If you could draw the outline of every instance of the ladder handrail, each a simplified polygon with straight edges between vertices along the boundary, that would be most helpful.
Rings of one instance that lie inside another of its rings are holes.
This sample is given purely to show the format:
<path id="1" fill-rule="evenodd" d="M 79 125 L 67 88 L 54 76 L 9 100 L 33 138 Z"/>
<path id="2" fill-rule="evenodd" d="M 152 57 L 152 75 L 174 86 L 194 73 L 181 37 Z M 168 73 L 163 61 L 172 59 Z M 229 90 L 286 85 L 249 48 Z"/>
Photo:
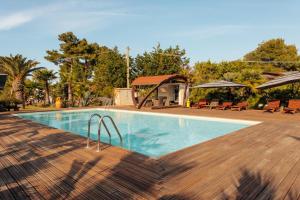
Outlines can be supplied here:
<path id="1" fill-rule="evenodd" d="M 100 142 L 101 128 L 102 123 L 106 131 L 109 136 L 109 144 L 111 144 L 111 133 L 108 128 L 104 120 L 105 118 L 109 118 L 117 133 L 119 137 L 121 146 L 123 145 L 123 140 L 119 130 L 116 125 L 114 121 L 111 116 L 107 115 L 103 116 L 99 115 L 101 114 L 95 113 L 91 115 L 88 122 L 88 126 L 87 143 L 87 147 L 85 148 L 89 148 L 90 132 L 91 127 L 91 122 L 94 117 L 98 117 L 99 118 L 98 125 L 98 138 L 97 151 L 101 150 L 100 149 L 100 145 L 101 141 Z"/>
<path id="2" fill-rule="evenodd" d="M 85 148 L 89 148 L 90 132 L 90 127 L 92 119 L 96 116 L 100 118 L 101 120 L 102 116 L 96 113 L 95 113 L 91 115 L 89 120 L 88 123 L 88 128 L 87 143 L 87 147 Z M 111 143 L 111 133 L 110 133 L 108 128 L 104 122 L 103 124 L 110 138 L 110 145 Z"/>
<path id="3" fill-rule="evenodd" d="M 123 145 L 123 140 L 118 128 L 117 127 L 114 121 L 111 116 L 107 115 L 103 116 L 102 116 L 99 121 L 98 132 L 98 138 L 97 151 L 101 150 L 100 149 L 100 144 L 101 140 L 100 142 L 101 128 L 101 124 L 103 124 L 106 128 L 106 125 L 104 121 L 105 118 L 109 118 L 115 129 L 118 135 L 120 140 L 121 146 Z M 108 131 L 110 138 L 110 143 L 111 141 L 111 136 L 109 132 Z"/>
<path id="4" fill-rule="evenodd" d="M 123 143 L 122 135 L 121 135 L 119 130 L 114 121 L 112 117 L 108 115 L 102 117 L 105 118 L 105 117 L 109 118 L 115 129 L 118 135 L 120 140 L 121 145 L 122 147 Z"/>

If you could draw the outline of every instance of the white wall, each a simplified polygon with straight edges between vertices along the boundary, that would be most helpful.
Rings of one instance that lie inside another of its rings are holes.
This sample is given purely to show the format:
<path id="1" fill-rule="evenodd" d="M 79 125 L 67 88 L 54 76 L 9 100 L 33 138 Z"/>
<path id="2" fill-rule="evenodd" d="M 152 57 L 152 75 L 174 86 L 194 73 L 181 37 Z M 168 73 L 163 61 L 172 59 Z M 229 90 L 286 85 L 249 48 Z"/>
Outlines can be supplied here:
<path id="1" fill-rule="evenodd" d="M 184 105 L 184 98 L 185 88 L 185 84 L 180 84 L 179 87 L 179 98 L 178 96 L 179 100 L 179 105 Z"/>
<path id="2" fill-rule="evenodd" d="M 116 105 L 133 105 L 132 97 L 132 93 L 131 88 L 115 88 L 114 93 L 114 100 Z"/>

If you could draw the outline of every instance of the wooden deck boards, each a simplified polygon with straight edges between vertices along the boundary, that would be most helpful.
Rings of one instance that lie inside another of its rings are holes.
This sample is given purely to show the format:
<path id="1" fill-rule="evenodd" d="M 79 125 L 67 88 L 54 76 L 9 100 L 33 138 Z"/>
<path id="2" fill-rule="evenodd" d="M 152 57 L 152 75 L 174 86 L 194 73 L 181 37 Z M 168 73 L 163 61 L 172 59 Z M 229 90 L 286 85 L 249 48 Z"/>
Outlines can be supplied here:
<path id="1" fill-rule="evenodd" d="M 0 199 L 285 199 L 300 200 L 300 115 L 265 114 L 251 111 L 242 112 L 220 111 L 202 111 L 177 108 L 158 112 L 235 118 L 264 121 L 263 123 L 237 131 L 233 133 L 182 150 L 165 156 L 158 159 L 154 159 L 116 147 L 108 147 L 100 152 L 95 152 L 95 148 L 86 149 L 84 138 L 9 115 L 0 115 Z"/>

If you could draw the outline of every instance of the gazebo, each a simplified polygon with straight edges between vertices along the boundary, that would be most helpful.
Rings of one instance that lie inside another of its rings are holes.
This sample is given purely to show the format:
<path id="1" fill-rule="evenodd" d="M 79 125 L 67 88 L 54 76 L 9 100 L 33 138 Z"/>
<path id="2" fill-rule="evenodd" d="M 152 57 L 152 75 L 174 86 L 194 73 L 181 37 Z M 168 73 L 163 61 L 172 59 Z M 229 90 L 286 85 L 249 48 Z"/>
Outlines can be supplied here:
<path id="1" fill-rule="evenodd" d="M 143 106 L 147 99 L 156 91 L 156 100 L 158 101 L 164 98 L 168 102 L 177 102 L 177 105 L 183 106 L 185 104 L 187 96 L 188 80 L 186 76 L 175 74 L 170 75 L 148 76 L 137 77 L 132 83 L 132 97 L 134 105 L 139 109 Z M 148 86 L 152 87 L 150 91 L 142 99 L 138 100 L 138 89 L 144 86 Z M 159 105 L 154 105 L 157 107 L 167 107 L 159 103 Z"/>
<path id="2" fill-rule="evenodd" d="M 7 79 L 7 74 L 0 74 L 0 90 L 3 90 Z"/>

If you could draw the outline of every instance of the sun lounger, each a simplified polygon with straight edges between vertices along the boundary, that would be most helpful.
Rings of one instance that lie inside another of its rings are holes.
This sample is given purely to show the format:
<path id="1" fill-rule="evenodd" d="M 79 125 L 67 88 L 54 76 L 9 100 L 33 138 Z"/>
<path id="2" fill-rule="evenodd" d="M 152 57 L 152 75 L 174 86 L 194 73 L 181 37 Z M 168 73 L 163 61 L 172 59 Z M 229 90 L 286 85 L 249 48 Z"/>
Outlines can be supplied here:
<path id="1" fill-rule="evenodd" d="M 198 108 L 200 109 L 205 107 L 207 105 L 208 101 L 206 99 L 202 99 L 200 100 L 199 101 L 197 107 Z"/>
<path id="2" fill-rule="evenodd" d="M 268 102 L 268 103 L 264 108 L 264 109 L 266 112 L 270 112 L 272 113 L 279 110 L 280 106 L 280 100 L 275 100 Z"/>
<path id="3" fill-rule="evenodd" d="M 217 106 L 216 109 L 221 110 L 223 110 L 230 109 L 233 103 L 231 102 L 223 102 L 222 105 Z"/>
<path id="4" fill-rule="evenodd" d="M 246 102 L 241 102 L 237 104 L 238 105 L 231 106 L 231 110 L 234 111 L 239 111 L 246 110 L 248 106 L 248 103 Z"/>
<path id="5" fill-rule="evenodd" d="M 212 102 L 208 105 L 205 105 L 206 108 L 211 109 L 215 108 L 219 106 L 219 100 L 215 100 L 211 101 Z"/>
<path id="6" fill-rule="evenodd" d="M 283 112 L 284 111 L 286 113 L 290 113 L 295 114 L 293 113 L 299 112 L 300 108 L 300 99 L 291 99 L 293 100 L 289 100 L 288 105 L 288 107 L 284 108 Z"/>

